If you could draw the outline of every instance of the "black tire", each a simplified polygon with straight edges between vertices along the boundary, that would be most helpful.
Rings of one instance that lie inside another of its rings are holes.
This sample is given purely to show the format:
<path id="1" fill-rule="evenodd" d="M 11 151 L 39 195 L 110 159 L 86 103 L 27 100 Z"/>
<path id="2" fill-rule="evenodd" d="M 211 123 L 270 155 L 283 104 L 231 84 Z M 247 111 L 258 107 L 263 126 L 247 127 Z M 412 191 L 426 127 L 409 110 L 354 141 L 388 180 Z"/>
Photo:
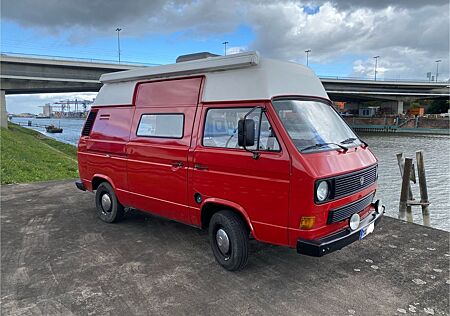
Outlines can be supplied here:
<path id="1" fill-rule="evenodd" d="M 225 210 L 224 211 L 220 211 L 214 214 L 211 219 L 209 225 L 209 232 L 210 244 L 215 258 L 218 263 L 228 271 L 237 271 L 243 269 L 247 263 L 248 257 L 248 239 L 249 233 L 246 226 L 239 216 L 231 211 Z M 227 236 L 229 248 L 225 253 L 221 250 L 217 238 L 218 230 L 223 230 Z"/>
<path id="2" fill-rule="evenodd" d="M 97 187 L 95 201 L 96 199 L 96 208 L 98 217 L 103 221 L 109 223 L 117 222 L 123 219 L 124 215 L 124 208 L 122 204 L 118 200 L 115 194 L 114 190 L 110 184 L 106 182 L 103 182 Z M 107 203 L 102 204 L 102 200 L 106 194 L 110 201 L 110 207 L 106 208 Z"/>

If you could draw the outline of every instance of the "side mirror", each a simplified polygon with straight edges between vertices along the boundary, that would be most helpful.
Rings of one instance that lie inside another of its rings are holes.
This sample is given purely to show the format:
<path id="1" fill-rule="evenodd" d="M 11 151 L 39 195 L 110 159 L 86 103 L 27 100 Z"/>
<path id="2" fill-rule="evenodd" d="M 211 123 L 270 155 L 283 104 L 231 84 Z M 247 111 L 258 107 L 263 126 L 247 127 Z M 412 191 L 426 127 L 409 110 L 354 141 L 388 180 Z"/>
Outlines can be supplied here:
<path id="1" fill-rule="evenodd" d="M 255 143 L 255 121 L 251 119 L 243 119 L 238 121 L 238 145 L 244 147 L 250 147 L 254 145 Z"/>

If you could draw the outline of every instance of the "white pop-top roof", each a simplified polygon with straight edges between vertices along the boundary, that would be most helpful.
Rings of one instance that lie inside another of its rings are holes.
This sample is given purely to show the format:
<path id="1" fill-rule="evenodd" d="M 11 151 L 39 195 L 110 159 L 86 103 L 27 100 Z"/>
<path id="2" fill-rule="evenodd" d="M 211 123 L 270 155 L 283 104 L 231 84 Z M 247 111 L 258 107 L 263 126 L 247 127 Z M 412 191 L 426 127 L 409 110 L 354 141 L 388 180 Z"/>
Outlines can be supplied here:
<path id="1" fill-rule="evenodd" d="M 140 81 L 158 79 L 204 75 L 206 79 L 201 99 L 203 102 L 245 100 L 269 100 L 276 96 L 290 95 L 309 96 L 328 98 L 326 93 L 320 81 L 315 75 L 311 69 L 295 63 L 261 58 L 257 52 L 248 52 L 225 56 L 213 57 L 167 65 L 151 67 L 145 67 L 137 69 L 105 74 L 99 79 L 104 83 L 93 105 L 97 106 L 106 105 L 122 105 L 131 104 L 135 86 Z"/>

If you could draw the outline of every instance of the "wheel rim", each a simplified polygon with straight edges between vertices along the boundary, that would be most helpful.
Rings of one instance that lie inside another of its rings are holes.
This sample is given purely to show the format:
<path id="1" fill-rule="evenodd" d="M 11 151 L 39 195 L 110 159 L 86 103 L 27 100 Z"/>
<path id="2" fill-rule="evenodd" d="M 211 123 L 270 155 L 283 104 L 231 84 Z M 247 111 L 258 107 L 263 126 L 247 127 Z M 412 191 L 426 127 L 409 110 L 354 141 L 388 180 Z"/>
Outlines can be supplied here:
<path id="1" fill-rule="evenodd" d="M 111 206 L 112 204 L 111 197 L 109 196 L 110 195 L 106 193 L 102 195 L 101 199 L 101 203 L 102 209 L 104 213 L 112 211 L 111 210 Z"/>
<path id="2" fill-rule="evenodd" d="M 230 246 L 229 238 L 226 232 L 221 228 L 217 230 L 216 235 L 216 242 L 217 246 L 222 254 L 225 255 L 229 252 Z"/>

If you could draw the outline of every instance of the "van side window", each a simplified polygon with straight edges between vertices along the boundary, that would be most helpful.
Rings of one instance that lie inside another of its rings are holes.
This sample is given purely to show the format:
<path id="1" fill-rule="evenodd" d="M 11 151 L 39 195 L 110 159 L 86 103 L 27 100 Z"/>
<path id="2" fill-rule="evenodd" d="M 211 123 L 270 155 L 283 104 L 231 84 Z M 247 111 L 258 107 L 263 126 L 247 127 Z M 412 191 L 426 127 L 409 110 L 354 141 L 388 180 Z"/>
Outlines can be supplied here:
<path id="1" fill-rule="evenodd" d="M 138 126 L 136 135 L 139 136 L 153 137 L 170 138 L 183 138 L 184 114 L 143 114 L 141 118 Z"/>
<path id="2" fill-rule="evenodd" d="M 252 108 L 222 108 L 220 109 L 208 109 L 203 135 L 203 145 L 207 147 L 234 148 L 242 148 L 238 146 L 238 121 L 243 118 Z M 262 117 L 260 137 L 260 146 L 259 150 L 268 151 L 280 151 L 280 146 L 265 113 L 263 113 Z M 258 108 L 247 118 L 255 120 L 255 135 L 258 135 L 260 111 Z M 257 141 L 255 139 L 255 145 L 247 148 L 251 150 L 255 150 Z"/>

